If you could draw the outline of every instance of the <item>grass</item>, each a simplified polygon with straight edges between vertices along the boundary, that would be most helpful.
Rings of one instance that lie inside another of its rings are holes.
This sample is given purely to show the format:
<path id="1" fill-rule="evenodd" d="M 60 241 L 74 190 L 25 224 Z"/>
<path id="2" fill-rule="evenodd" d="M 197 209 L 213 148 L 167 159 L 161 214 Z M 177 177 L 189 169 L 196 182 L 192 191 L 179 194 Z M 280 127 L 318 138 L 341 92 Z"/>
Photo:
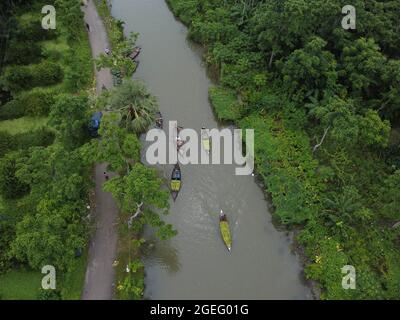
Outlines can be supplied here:
<path id="1" fill-rule="evenodd" d="M 36 300 L 39 292 L 43 275 L 39 272 L 35 271 L 21 270 L 13 270 L 5 274 L 0 275 L 0 299 L 9 300 Z"/>
<path id="2" fill-rule="evenodd" d="M 61 282 L 61 295 L 63 300 L 80 300 L 82 295 L 85 277 L 87 260 L 88 255 L 86 249 L 84 253 L 80 258 L 76 259 L 76 263 L 73 270 L 65 274 Z"/>
<path id="3" fill-rule="evenodd" d="M 0 275 L 0 299 L 9 300 L 36 300 L 38 297 L 39 291 L 41 287 L 41 282 L 44 275 L 37 271 L 17 269 L 15 269 L 5 274 Z M 61 275 L 61 279 L 57 279 L 57 287 L 60 288 L 61 294 L 63 300 L 80 300 L 83 290 L 86 269 L 87 257 L 87 252 L 86 250 L 80 258 L 76 259 L 76 263 L 72 271 Z"/>
<path id="4" fill-rule="evenodd" d="M 225 88 L 219 87 L 211 87 L 209 91 L 209 95 L 211 103 L 217 115 L 218 119 L 223 121 L 226 120 L 235 120 L 240 119 L 241 115 L 239 106 L 236 95 L 235 95 L 234 91 Z"/>
<path id="5" fill-rule="evenodd" d="M 1 121 L 0 124 L 0 131 L 4 131 L 7 132 L 12 135 L 23 133 L 38 129 L 41 127 L 46 126 L 48 119 L 45 117 L 21 117 L 21 118 L 10 120 Z"/>
<path id="6" fill-rule="evenodd" d="M 58 38 L 54 40 L 50 40 L 42 41 L 41 44 L 42 51 L 44 56 L 56 61 L 61 60 L 63 54 L 67 53 L 69 46 L 65 38 L 61 36 L 58 37 Z"/>

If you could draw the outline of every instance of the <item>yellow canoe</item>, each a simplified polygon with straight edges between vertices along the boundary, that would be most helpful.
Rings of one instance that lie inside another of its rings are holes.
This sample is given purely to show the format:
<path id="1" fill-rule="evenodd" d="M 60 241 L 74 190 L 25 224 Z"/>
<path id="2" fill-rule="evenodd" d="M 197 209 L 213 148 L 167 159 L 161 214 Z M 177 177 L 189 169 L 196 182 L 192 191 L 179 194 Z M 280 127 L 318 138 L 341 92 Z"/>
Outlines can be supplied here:
<path id="1" fill-rule="evenodd" d="M 226 246 L 229 251 L 231 250 L 232 242 L 231 234 L 230 229 L 229 223 L 225 215 L 221 209 L 220 218 L 220 223 L 219 221 L 220 227 L 221 235 L 224 242 Z"/>

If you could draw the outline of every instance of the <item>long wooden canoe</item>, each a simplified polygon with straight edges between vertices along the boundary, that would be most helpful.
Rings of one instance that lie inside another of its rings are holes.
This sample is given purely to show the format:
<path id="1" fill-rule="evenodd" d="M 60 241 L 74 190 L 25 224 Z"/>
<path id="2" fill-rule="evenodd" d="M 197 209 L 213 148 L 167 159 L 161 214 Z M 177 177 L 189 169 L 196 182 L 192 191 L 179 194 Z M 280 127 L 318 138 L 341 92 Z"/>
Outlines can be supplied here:
<path id="1" fill-rule="evenodd" d="M 179 163 L 175 164 L 173 171 L 172 171 L 170 184 L 171 194 L 174 201 L 175 201 L 178 195 L 181 188 L 182 182 L 181 170 L 179 164 L 177 164 Z"/>
<path id="2" fill-rule="evenodd" d="M 133 60 L 137 58 L 141 51 L 141 48 L 139 47 L 135 47 L 129 55 L 129 59 L 130 58 Z"/>
<path id="3" fill-rule="evenodd" d="M 226 216 L 223 212 L 222 210 L 221 210 L 219 218 L 220 229 L 222 238 L 229 252 L 231 250 L 232 242 L 231 234 L 230 230 L 229 223 Z"/>

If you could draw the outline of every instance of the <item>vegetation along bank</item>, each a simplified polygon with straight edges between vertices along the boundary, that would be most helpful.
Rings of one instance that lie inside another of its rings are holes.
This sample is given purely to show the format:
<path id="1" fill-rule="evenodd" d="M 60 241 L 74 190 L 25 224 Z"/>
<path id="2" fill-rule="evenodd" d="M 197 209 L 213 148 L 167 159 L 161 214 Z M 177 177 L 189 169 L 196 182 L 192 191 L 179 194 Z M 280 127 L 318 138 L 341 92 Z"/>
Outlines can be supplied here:
<path id="1" fill-rule="evenodd" d="M 400 219 L 400 141 L 399 124 L 400 88 L 400 63 L 398 50 L 400 43 L 396 10 L 400 5 L 400 1 L 352 1 L 357 10 L 357 30 L 347 31 L 341 27 L 343 1 L 283 1 L 166 0 L 172 10 L 189 28 L 189 37 L 206 48 L 205 62 L 218 75 L 219 85 L 210 89 L 210 99 L 220 120 L 234 122 L 238 127 L 255 129 L 255 151 L 257 171 L 270 195 L 275 208 L 274 215 L 281 223 L 291 229 L 300 230 L 297 239 L 307 257 L 305 276 L 318 282 L 322 299 L 398 299 L 400 279 L 400 228 L 395 226 Z M 357 290 L 343 290 L 341 268 L 346 265 L 355 266 L 357 273 Z"/>

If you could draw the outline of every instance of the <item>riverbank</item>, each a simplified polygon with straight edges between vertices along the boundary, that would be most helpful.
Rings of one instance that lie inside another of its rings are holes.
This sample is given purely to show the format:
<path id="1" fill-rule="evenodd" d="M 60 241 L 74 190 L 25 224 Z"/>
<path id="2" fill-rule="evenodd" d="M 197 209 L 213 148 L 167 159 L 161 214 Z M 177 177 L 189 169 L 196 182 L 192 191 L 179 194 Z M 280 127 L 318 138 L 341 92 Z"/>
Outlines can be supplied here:
<path id="1" fill-rule="evenodd" d="M 363 70 L 352 73 L 344 66 L 350 62 L 343 56 L 357 50 L 334 37 L 337 30 L 325 20 L 304 22 L 300 14 L 285 8 L 276 8 L 274 4 L 218 3 L 193 1 L 167 0 L 171 11 L 189 27 L 189 37 L 206 48 L 204 59 L 208 65 L 219 73 L 219 87 L 210 90 L 210 99 L 219 118 L 232 122 L 240 128 L 251 128 L 255 130 L 255 157 L 257 173 L 272 201 L 274 216 L 285 227 L 296 232 L 295 246 L 302 257 L 306 277 L 313 280 L 314 295 L 323 299 L 358 299 L 379 298 L 396 299 L 399 293 L 394 289 L 399 281 L 400 269 L 392 262 L 400 259 L 398 244 L 399 232 L 388 227 L 400 219 L 390 203 L 400 203 L 392 183 L 399 180 L 398 152 L 393 152 L 397 140 L 393 132 L 389 140 L 390 125 L 389 118 L 395 123 L 393 114 L 382 112 L 380 101 L 382 96 L 360 95 L 345 79 L 366 76 Z M 281 30 L 270 21 L 278 21 L 287 15 L 293 16 L 293 20 L 310 27 L 294 36 Z M 306 67 L 315 58 L 320 64 L 328 55 L 331 66 L 330 74 L 334 75 L 334 90 L 324 82 L 316 85 L 324 73 L 321 63 L 314 71 Z M 343 290 L 341 267 L 351 264 L 357 268 L 357 290 Z M 382 63 L 397 58 L 380 38 L 379 33 L 366 35 L 378 44 L 376 54 Z M 351 111 L 346 117 L 330 122 L 324 117 L 341 104 Z M 374 123 L 379 132 L 364 131 L 363 121 Z M 352 41 L 358 45 L 364 41 L 359 35 L 351 34 Z M 314 24 L 325 24 L 326 32 L 319 32 Z M 321 9 L 329 20 L 336 15 Z M 387 91 L 387 86 L 383 85 L 376 92 Z M 353 136 L 348 135 L 352 129 L 359 131 Z M 356 53 L 351 59 L 362 59 Z M 389 72 L 389 63 L 382 68 Z M 327 43 L 336 44 L 333 50 Z M 364 133 L 375 139 L 373 143 Z M 388 80 L 393 86 L 396 81 Z M 379 254 L 372 248 L 379 248 Z"/>
<path id="2" fill-rule="evenodd" d="M 220 68 L 215 64 L 208 63 L 204 55 L 207 69 L 213 74 L 213 80 L 218 84 L 209 88 L 209 100 L 217 119 L 222 123 L 233 124 L 235 127 L 245 129 L 250 127 L 241 124 L 240 121 L 242 118 L 241 110 L 243 103 L 234 90 L 220 85 Z M 272 222 L 277 230 L 285 232 L 291 240 L 291 250 L 300 258 L 303 268 L 310 264 L 311 261 L 305 252 L 305 248 L 300 244 L 297 238 L 301 231 L 301 228 L 294 226 L 290 227 L 284 223 L 279 218 L 275 213 L 276 209 L 272 192 L 268 188 L 268 182 L 262 174 L 260 168 L 260 162 L 256 157 L 254 172 L 257 183 L 263 192 L 265 197 L 270 204 L 269 209 L 272 215 Z M 190 31 L 191 23 L 191 19 L 189 15 L 186 16 L 178 13 L 177 8 L 179 0 L 166 0 L 167 5 L 177 19 L 185 25 L 189 30 L 188 38 L 191 37 Z M 320 299 L 321 295 L 321 290 L 317 282 L 306 278 L 303 270 L 302 275 L 303 280 L 311 290 L 314 299 Z M 260 132 L 261 127 L 254 131 Z M 204 46 L 207 53 L 207 47 Z M 246 139 L 243 136 L 243 141 Z"/>
<path id="3" fill-rule="evenodd" d="M 112 264 L 114 269 L 115 274 L 113 282 L 113 296 L 117 299 L 122 300 L 141 299 L 143 295 L 144 285 L 144 269 L 140 267 L 134 272 L 127 273 L 128 266 L 134 261 L 140 261 L 141 256 L 139 251 L 141 230 L 132 231 L 126 229 L 126 222 L 129 218 L 129 214 L 124 212 L 120 212 L 113 223 L 115 232 L 118 236 L 114 255 L 115 257 Z M 108 47 L 112 51 L 120 42 L 125 40 L 122 26 L 112 17 L 110 8 L 106 0 L 93 0 L 100 18 L 105 28 L 106 36 L 110 41 L 103 44 L 104 48 Z M 137 290 L 123 290 L 129 282 L 134 283 Z M 139 245 L 134 245 L 134 243 L 139 243 Z M 107 239 L 106 235 L 103 236 Z"/>

